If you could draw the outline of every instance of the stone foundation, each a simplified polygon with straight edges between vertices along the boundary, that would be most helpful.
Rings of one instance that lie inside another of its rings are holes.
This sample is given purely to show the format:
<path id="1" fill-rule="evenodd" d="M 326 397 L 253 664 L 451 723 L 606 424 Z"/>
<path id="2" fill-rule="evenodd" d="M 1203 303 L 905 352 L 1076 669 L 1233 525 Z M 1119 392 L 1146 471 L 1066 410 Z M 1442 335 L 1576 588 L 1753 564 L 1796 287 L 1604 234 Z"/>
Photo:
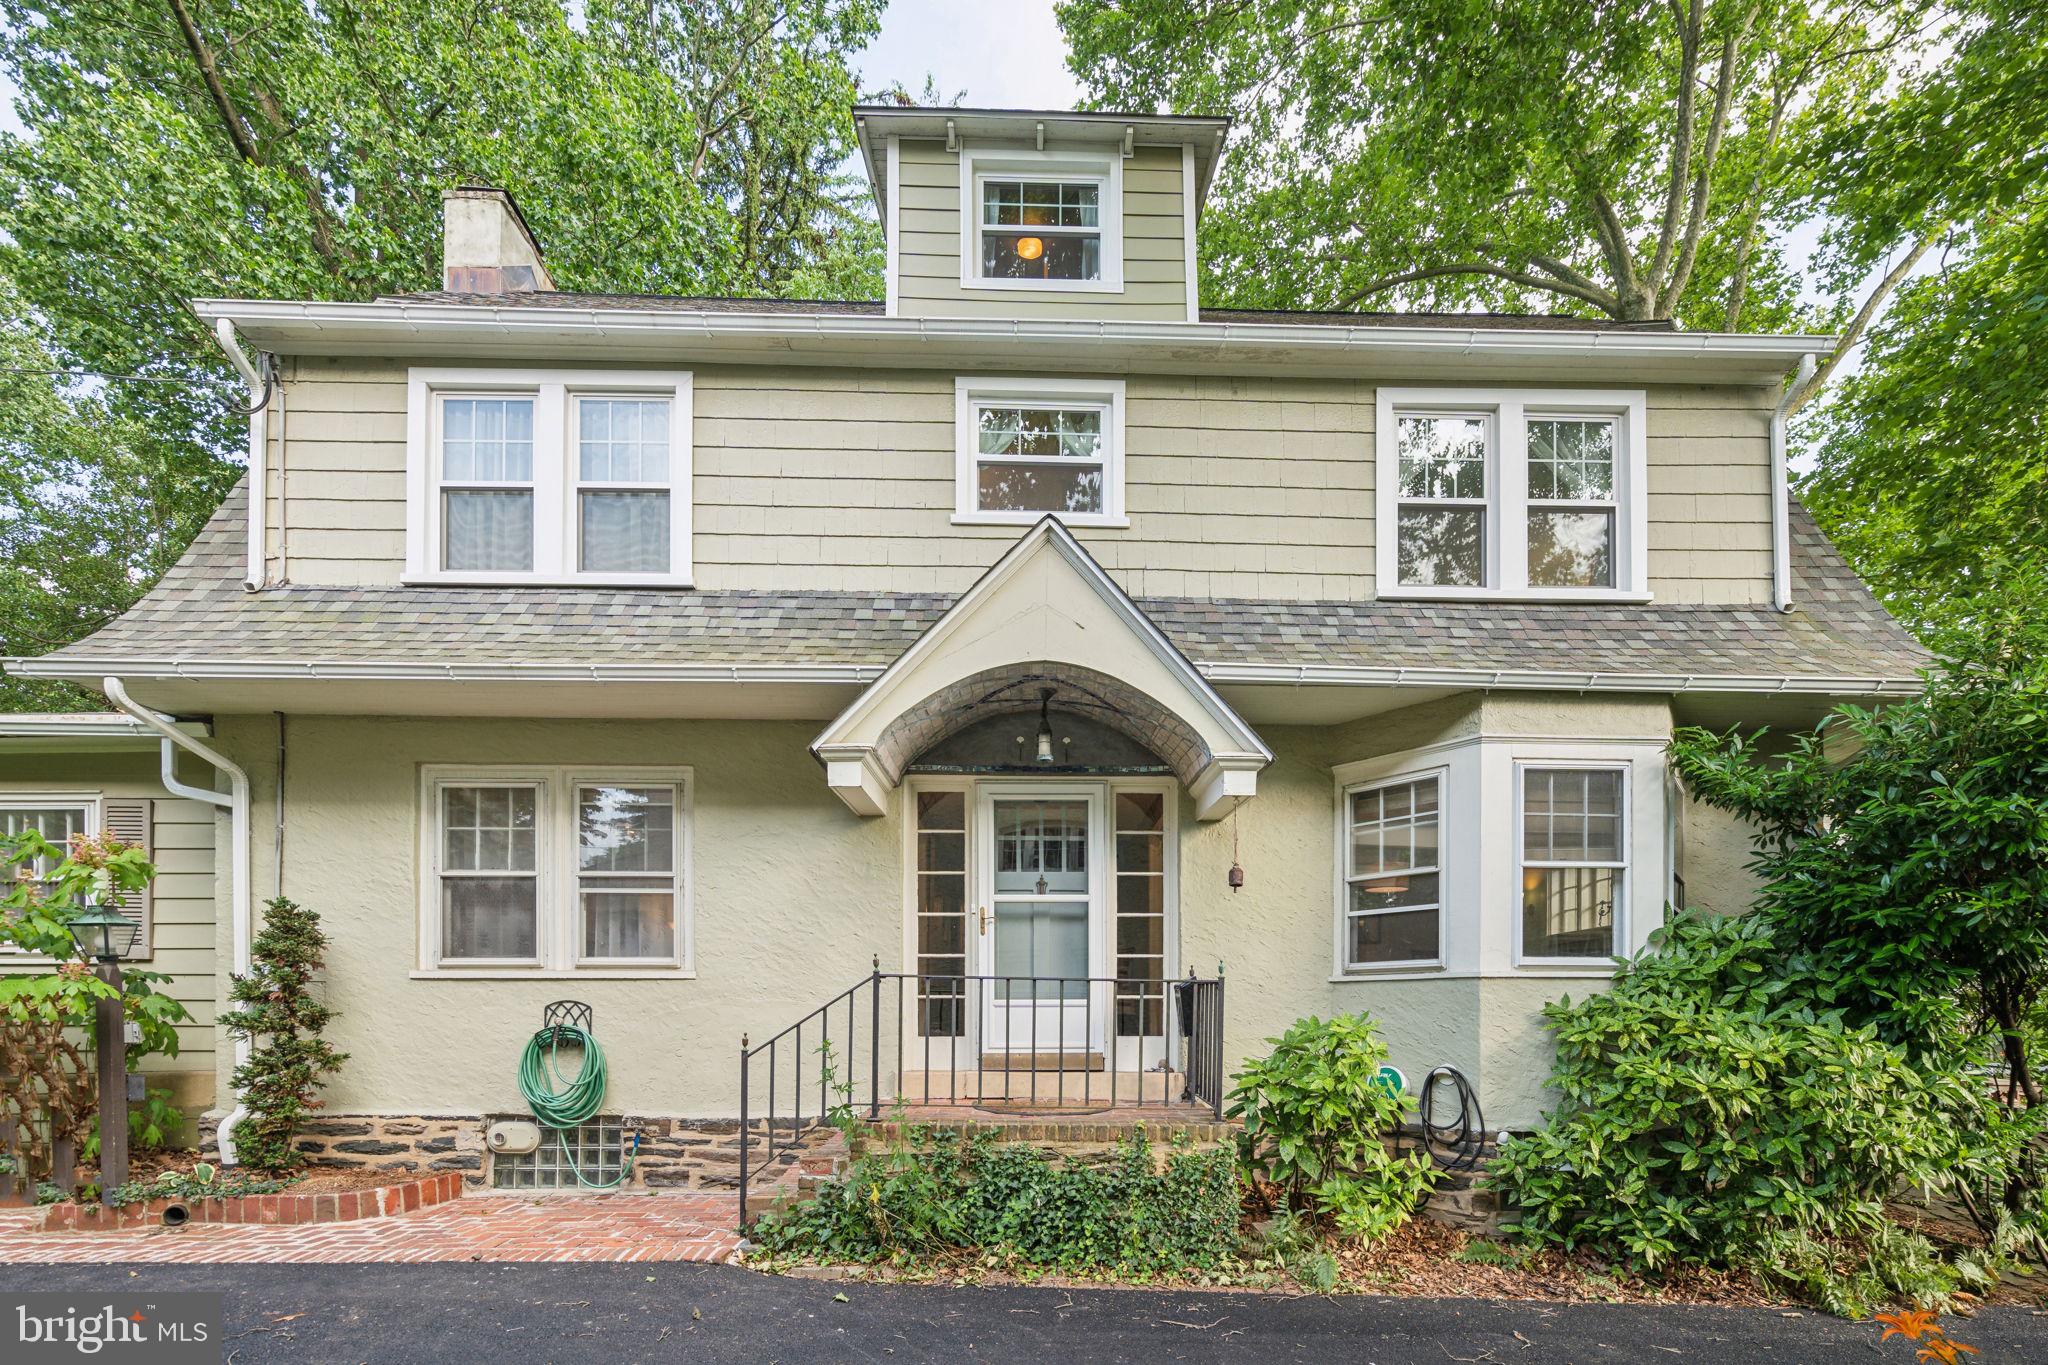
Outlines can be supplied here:
<path id="1" fill-rule="evenodd" d="M 358 1115 L 326 1114 L 305 1124 L 295 1144 L 313 1167 L 360 1167 L 392 1172 L 459 1173 L 472 1191 L 490 1188 L 492 1156 L 484 1143 L 488 1124 L 503 1119 L 531 1121 L 531 1115 Z M 627 1133 L 639 1132 L 641 1141 L 627 1189 L 734 1190 L 738 1183 L 739 1160 L 738 1121 L 628 1115 L 622 1121 Z M 210 1156 L 217 1156 L 217 1130 L 222 1114 L 212 1113 L 201 1121 L 201 1150 Z M 765 1137 L 765 1128 L 755 1125 L 757 1144 Z"/>

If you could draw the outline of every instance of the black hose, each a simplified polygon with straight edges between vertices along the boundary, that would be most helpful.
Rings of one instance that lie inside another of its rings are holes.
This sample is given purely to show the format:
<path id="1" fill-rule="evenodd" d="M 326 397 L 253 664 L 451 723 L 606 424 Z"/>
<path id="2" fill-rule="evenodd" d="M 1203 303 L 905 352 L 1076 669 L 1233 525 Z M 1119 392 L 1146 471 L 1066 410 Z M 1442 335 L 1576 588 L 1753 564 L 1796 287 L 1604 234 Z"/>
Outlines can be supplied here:
<path id="1" fill-rule="evenodd" d="M 1473 1086 L 1465 1075 L 1453 1066 L 1441 1065 L 1429 1071 L 1418 1093 L 1417 1111 L 1423 1146 L 1440 1167 L 1452 1171 L 1468 1170 L 1476 1166 L 1485 1149 L 1487 1133 L 1484 1117 Z M 1454 1090 L 1458 1108 L 1454 1120 L 1440 1124 L 1434 1119 L 1437 1088 L 1440 1083 L 1447 1083 Z"/>

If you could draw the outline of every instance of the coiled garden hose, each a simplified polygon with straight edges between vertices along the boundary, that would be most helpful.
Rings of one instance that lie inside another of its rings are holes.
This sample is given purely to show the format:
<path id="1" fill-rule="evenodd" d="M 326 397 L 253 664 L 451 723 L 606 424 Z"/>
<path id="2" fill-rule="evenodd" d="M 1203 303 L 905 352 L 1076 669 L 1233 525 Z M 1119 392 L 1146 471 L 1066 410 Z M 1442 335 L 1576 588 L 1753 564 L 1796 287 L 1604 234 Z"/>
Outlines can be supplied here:
<path id="1" fill-rule="evenodd" d="M 1487 1139 L 1484 1116 L 1471 1083 L 1463 1073 L 1454 1067 L 1443 1065 L 1430 1070 L 1418 1094 L 1417 1106 L 1419 1125 L 1425 1149 L 1436 1162 L 1446 1170 L 1457 1171 L 1473 1168 L 1483 1152 Z M 1454 1092 L 1458 1107 L 1455 1119 L 1441 1124 L 1434 1120 L 1436 1088 L 1440 1084 L 1449 1084 Z"/>
<path id="2" fill-rule="evenodd" d="M 564 1161 L 582 1187 L 601 1190 L 616 1189 L 629 1177 L 638 1151 L 639 1135 L 636 1131 L 632 1149 L 616 1176 L 608 1180 L 593 1180 L 584 1174 L 568 1144 L 564 1131 L 580 1126 L 599 1111 L 608 1089 L 608 1071 L 603 1052 L 591 1032 L 573 1025 L 555 1024 L 537 1031 L 528 1041 L 519 1066 L 519 1084 L 523 1097 L 540 1125 L 554 1131 Z M 582 1049 L 582 1060 L 575 1077 L 566 1077 L 558 1063 L 559 1049 L 565 1044 Z"/>

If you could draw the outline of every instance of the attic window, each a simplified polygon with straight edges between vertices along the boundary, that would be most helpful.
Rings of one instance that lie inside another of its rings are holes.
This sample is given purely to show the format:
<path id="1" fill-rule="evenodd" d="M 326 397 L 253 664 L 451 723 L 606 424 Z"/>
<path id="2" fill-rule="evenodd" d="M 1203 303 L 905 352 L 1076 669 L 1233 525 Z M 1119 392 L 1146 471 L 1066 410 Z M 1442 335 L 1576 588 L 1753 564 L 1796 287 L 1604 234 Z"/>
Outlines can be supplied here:
<path id="1" fill-rule="evenodd" d="M 1123 165 L 1120 151 L 1079 148 L 1039 151 L 1026 146 L 962 147 L 960 194 L 961 284 L 971 289 L 1119 293 L 1124 289 L 1122 238 Z"/>
<path id="2" fill-rule="evenodd" d="M 1094 181 L 1045 181 L 990 179 L 982 181 L 981 272 L 987 278 L 1029 280 L 1099 280 L 1103 272 L 1100 212 L 1101 185 Z"/>

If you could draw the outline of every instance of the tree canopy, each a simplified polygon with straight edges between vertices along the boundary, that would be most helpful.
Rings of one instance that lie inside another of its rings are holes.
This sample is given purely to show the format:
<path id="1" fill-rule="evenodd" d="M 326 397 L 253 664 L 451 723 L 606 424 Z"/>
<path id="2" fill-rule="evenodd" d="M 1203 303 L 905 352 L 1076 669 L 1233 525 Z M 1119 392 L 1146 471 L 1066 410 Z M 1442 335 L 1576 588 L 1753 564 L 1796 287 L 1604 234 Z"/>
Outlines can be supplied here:
<path id="1" fill-rule="evenodd" d="M 86 633 L 126 605 L 184 546 L 232 480 L 242 426 L 224 360 L 184 303 L 194 297 L 353 299 L 438 286 L 440 190 L 462 180 L 499 184 L 515 192 L 562 288 L 626 292 L 879 297 L 880 238 L 861 187 L 845 174 L 857 87 L 848 59 L 876 34 L 885 0 L 585 0 L 348 0 L 311 6 L 292 0 L 0 1 L 0 64 L 16 84 L 23 132 L 0 141 L 0 341 L 29 368 L 79 370 L 176 382 L 72 382 L 24 375 L 0 421 L 0 532 L 11 552 L 0 572 L 0 653 L 32 653 Z M 55 703 L 62 692 L 0 682 L 11 705 Z"/>

